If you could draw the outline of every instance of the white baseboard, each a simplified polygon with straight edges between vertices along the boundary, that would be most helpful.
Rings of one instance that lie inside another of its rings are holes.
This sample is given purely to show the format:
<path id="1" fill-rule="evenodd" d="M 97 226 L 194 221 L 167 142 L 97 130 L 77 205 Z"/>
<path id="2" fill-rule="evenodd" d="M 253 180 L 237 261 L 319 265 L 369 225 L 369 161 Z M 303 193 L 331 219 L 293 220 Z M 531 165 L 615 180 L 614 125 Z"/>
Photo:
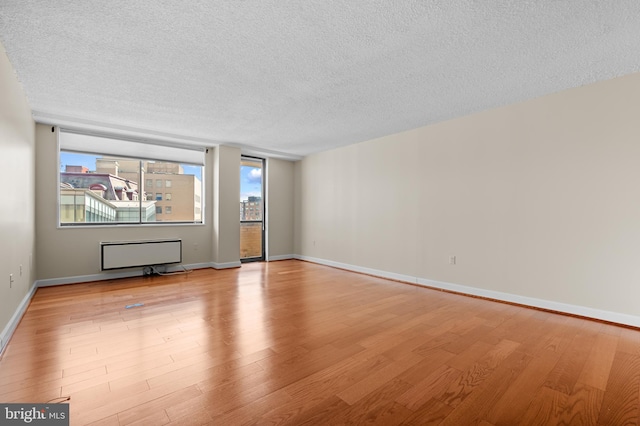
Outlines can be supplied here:
<path id="1" fill-rule="evenodd" d="M 267 260 L 268 261 L 274 261 L 287 260 L 294 259 L 295 257 L 295 255 L 291 254 L 287 254 L 285 255 L 279 255 L 269 256 Z"/>
<path id="2" fill-rule="evenodd" d="M 78 276 L 45 279 L 36 281 L 36 287 L 44 287 L 60 285 L 73 284 L 86 282 L 99 281 L 123 278 L 127 278 L 139 276 L 143 276 L 143 269 L 141 268 L 127 270 L 114 272 L 112 271 L 95 274 Z M 190 270 L 193 269 L 198 269 L 211 268 L 215 267 L 213 263 L 197 263 L 195 264 L 189 264 L 180 266 L 176 265 L 168 265 L 167 270 L 171 272 L 183 270 L 183 267 Z"/>
<path id="3" fill-rule="evenodd" d="M 294 258 L 337 268 L 405 282 L 448 291 L 527 306 L 552 311 L 636 327 L 640 327 L 640 317 L 611 311 L 606 311 L 588 307 L 547 300 L 473 287 L 405 275 L 322 259 L 307 256 L 295 255 Z"/>
<path id="4" fill-rule="evenodd" d="M 138 269 L 134 270 L 130 270 L 117 272 L 105 272 L 97 274 L 55 278 L 38 280 L 36 283 L 37 287 L 44 287 L 89 282 L 132 277 L 144 275 L 142 269 Z"/>
<path id="5" fill-rule="evenodd" d="M 361 273 L 394 280 L 416 284 L 417 284 L 417 278 L 412 276 L 384 271 L 380 270 L 343 263 L 317 258 L 307 256 L 295 255 L 294 258 L 299 260 L 303 260 L 324 265 Z"/>
<path id="6" fill-rule="evenodd" d="M 0 354 L 2 354 L 5 348 L 18 325 L 24 314 L 37 288 L 34 282 L 29 291 L 25 296 L 21 302 L 6 326 L 5 327 L 0 334 Z"/>
<path id="7" fill-rule="evenodd" d="M 211 263 L 211 267 L 218 269 L 238 268 L 242 266 L 240 261 L 234 261 L 236 262 L 217 263 L 213 262 Z"/>

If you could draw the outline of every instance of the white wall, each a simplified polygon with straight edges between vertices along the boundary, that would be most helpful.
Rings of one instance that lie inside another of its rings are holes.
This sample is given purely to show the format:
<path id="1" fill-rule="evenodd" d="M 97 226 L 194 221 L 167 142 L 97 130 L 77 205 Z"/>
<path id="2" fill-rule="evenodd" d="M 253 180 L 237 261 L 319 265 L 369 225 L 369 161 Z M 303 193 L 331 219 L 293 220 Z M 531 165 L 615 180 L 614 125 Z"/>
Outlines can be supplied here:
<path id="1" fill-rule="evenodd" d="M 35 212 L 34 182 L 35 176 L 35 152 L 34 124 L 28 103 L 2 45 L 0 44 L 0 180 L 2 184 L 2 195 L 3 205 L 0 211 L 0 352 L 4 347 L 16 324 L 11 321 L 19 311 L 25 307 L 35 279 L 35 228 L 34 218 Z M 13 274 L 14 282 L 10 288 L 9 274 Z M 22 275 L 19 271 L 22 264 Z"/>
<path id="2" fill-rule="evenodd" d="M 514 301 L 549 301 L 540 305 L 579 312 L 640 325 L 640 119 L 640 73 L 449 121 L 306 157 L 295 166 L 295 252 L 304 258 L 378 271 L 412 280 L 444 286 L 452 284 L 473 293 L 505 297 Z M 457 265 L 448 264 L 451 255 L 456 255 Z"/>

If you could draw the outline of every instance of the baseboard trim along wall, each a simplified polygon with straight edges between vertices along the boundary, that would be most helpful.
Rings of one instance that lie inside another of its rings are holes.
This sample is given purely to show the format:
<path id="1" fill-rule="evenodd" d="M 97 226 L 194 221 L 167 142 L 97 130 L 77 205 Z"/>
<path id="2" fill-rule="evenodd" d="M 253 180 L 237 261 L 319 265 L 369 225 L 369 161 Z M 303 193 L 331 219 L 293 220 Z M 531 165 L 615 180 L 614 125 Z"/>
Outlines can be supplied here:
<path id="1" fill-rule="evenodd" d="M 602 310 L 581 306 L 523 296 L 444 282 L 405 275 L 348 264 L 308 256 L 294 255 L 296 259 L 370 275 L 418 285 L 430 288 L 448 291 L 465 295 L 480 297 L 497 301 L 510 303 L 566 314 L 635 327 L 640 327 L 640 317 L 626 314 Z"/>
<path id="2" fill-rule="evenodd" d="M 234 261 L 236 262 L 217 263 L 213 262 L 211 263 L 211 267 L 215 269 L 223 269 L 234 268 L 238 268 L 242 265 L 240 261 Z"/>
<path id="3" fill-rule="evenodd" d="M 14 332 L 27 309 L 34 294 L 37 288 L 34 282 L 29 291 L 25 296 L 16 310 L 8 323 L 5 327 L 0 334 L 0 355 L 2 354 L 5 348 Z"/>
<path id="4" fill-rule="evenodd" d="M 60 285 L 73 284 L 86 282 L 101 281 L 114 279 L 134 277 L 139 276 L 143 276 L 143 268 L 137 268 L 128 270 L 118 271 L 104 272 L 96 274 L 77 276 L 46 279 L 36 281 L 36 287 L 44 287 Z M 167 272 L 178 272 L 185 269 L 189 270 L 193 269 L 216 268 L 215 264 L 211 262 L 201 263 L 182 265 L 168 265 L 166 269 Z"/>
<path id="5" fill-rule="evenodd" d="M 294 259 L 296 257 L 292 254 L 288 254 L 286 255 L 279 255 L 269 256 L 267 260 L 268 261 L 277 261 Z"/>

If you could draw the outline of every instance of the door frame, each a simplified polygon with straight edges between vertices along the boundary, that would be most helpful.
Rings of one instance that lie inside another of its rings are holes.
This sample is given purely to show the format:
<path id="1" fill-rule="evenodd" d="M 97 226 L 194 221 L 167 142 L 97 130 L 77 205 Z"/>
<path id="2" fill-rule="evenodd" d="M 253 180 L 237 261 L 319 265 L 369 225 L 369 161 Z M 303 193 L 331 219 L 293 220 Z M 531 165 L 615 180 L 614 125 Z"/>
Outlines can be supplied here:
<path id="1" fill-rule="evenodd" d="M 240 258 L 240 262 L 244 263 L 262 261 L 266 260 L 266 213 L 267 209 L 266 188 L 266 171 L 267 163 L 265 158 L 248 155 L 241 155 L 241 168 L 242 166 L 242 160 L 246 159 L 250 161 L 261 162 L 261 174 L 262 176 L 261 181 L 262 217 L 262 221 L 250 220 L 240 220 L 240 226 L 244 223 L 255 223 L 260 222 L 262 223 L 261 232 L 261 255 L 256 257 Z M 240 186 L 242 188 L 242 182 Z"/>

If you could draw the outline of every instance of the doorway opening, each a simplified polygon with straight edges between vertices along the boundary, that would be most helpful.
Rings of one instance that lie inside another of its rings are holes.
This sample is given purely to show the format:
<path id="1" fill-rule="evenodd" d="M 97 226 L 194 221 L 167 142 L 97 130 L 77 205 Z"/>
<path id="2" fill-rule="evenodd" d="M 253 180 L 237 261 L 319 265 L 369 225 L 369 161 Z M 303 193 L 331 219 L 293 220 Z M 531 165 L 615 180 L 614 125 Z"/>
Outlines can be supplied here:
<path id="1" fill-rule="evenodd" d="M 265 260 L 265 215 L 264 178 L 265 160 L 261 158 L 242 156 L 240 170 L 240 262 L 261 261 Z"/>

